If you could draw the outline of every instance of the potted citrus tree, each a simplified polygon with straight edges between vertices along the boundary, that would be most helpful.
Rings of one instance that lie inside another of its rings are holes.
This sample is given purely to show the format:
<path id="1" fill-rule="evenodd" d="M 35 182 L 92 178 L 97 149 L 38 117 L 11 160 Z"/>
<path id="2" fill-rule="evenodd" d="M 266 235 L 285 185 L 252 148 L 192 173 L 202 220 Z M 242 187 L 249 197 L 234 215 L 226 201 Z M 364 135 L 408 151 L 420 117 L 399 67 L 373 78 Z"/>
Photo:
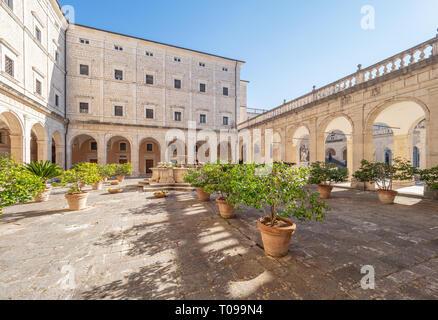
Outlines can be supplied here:
<path id="1" fill-rule="evenodd" d="M 340 167 L 332 163 L 326 163 L 316 162 L 311 165 L 310 170 L 309 184 L 313 184 L 317 185 L 320 196 L 322 199 L 326 199 L 330 198 L 331 193 L 333 189 L 333 184 L 338 183 L 345 182 L 348 178 L 348 169 Z"/>
<path id="2" fill-rule="evenodd" d="M 290 219 L 294 217 L 300 221 L 323 221 L 326 213 L 330 208 L 320 199 L 318 193 L 313 193 L 308 185 L 309 169 L 304 167 L 296 167 L 283 163 L 276 163 L 263 168 L 255 164 L 247 164 L 240 166 L 235 185 L 237 201 L 246 206 L 264 210 L 265 216 L 258 220 L 258 227 L 261 233 L 263 243 L 266 254 L 275 257 L 282 257 L 287 255 L 291 239 L 296 229 L 296 224 Z"/>
<path id="3" fill-rule="evenodd" d="M 115 167 L 115 174 L 117 177 L 117 179 L 120 183 L 124 181 L 125 177 L 129 175 L 132 175 L 132 164 L 130 163 L 126 163 L 124 164 L 117 164 Z"/>
<path id="4" fill-rule="evenodd" d="M 30 201 L 43 192 L 46 189 L 43 178 L 35 175 L 30 172 L 21 164 L 16 162 L 13 158 L 8 155 L 0 157 L 0 214 L 2 214 L 2 208 Z"/>
<path id="5" fill-rule="evenodd" d="M 392 164 L 377 162 L 370 162 L 366 160 L 362 160 L 360 169 L 355 172 L 353 176 L 357 181 L 375 184 L 380 202 L 383 204 L 394 204 L 395 197 L 397 196 L 398 192 L 392 189 L 394 181 L 407 181 L 413 179 L 416 169 L 407 161 L 400 158 L 395 158 Z"/>
<path id="6" fill-rule="evenodd" d="M 115 169 L 116 171 L 115 165 L 111 164 L 107 164 L 109 165 L 99 165 L 99 174 L 101 175 L 103 183 L 104 182 L 105 182 L 113 176 L 115 175 Z"/>
<path id="7" fill-rule="evenodd" d="M 235 184 L 235 177 L 232 173 L 238 171 L 235 169 L 233 170 L 234 165 L 230 164 L 215 164 L 207 163 L 201 170 L 208 178 L 208 183 L 204 187 L 204 191 L 210 194 L 215 193 L 219 194 L 221 196 L 216 199 L 219 208 L 220 214 L 223 218 L 228 219 L 235 217 L 235 205 L 237 204 L 236 191 L 234 190 Z"/>
<path id="8" fill-rule="evenodd" d="M 425 182 L 426 187 L 425 190 L 425 196 L 433 199 L 438 200 L 438 166 L 430 169 L 419 170 L 418 173 L 420 177 L 420 180 Z"/>
<path id="9" fill-rule="evenodd" d="M 204 171 L 201 169 L 190 169 L 184 176 L 184 181 L 185 183 L 189 183 L 192 187 L 196 188 L 199 200 L 205 202 L 206 202 L 210 201 L 210 197 L 211 197 L 210 193 L 208 193 L 204 191 L 204 187 L 209 184 L 209 177 L 206 171 Z"/>
<path id="10" fill-rule="evenodd" d="M 72 169 L 64 172 L 62 175 L 61 183 L 64 185 L 69 185 L 70 187 L 65 197 L 67 200 L 70 210 L 75 211 L 82 210 L 86 208 L 86 204 L 89 193 L 83 190 L 85 185 L 93 185 L 98 182 L 102 180 L 102 178 L 98 172 L 98 168 L 89 163 L 83 163 L 76 166 Z"/>
<path id="11" fill-rule="evenodd" d="M 61 167 L 49 161 L 45 162 L 41 161 L 39 162 L 31 162 L 25 166 L 28 171 L 34 175 L 42 178 L 45 184 L 45 190 L 41 194 L 36 196 L 35 199 L 36 202 L 45 202 L 49 200 L 49 196 L 52 188 L 48 185 L 48 181 L 55 178 L 59 177 L 61 175 L 62 171 Z"/>

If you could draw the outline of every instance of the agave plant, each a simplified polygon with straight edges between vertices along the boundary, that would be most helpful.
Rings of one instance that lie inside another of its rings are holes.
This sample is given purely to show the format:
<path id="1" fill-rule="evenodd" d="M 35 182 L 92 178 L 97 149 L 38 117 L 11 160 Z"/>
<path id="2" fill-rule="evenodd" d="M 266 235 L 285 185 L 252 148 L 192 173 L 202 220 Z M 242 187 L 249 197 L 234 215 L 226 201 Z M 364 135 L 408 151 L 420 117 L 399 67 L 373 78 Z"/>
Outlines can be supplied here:
<path id="1" fill-rule="evenodd" d="M 38 162 L 33 162 L 31 163 L 26 165 L 26 169 L 33 174 L 41 178 L 47 183 L 48 180 L 58 177 L 61 175 L 62 171 L 61 167 L 56 164 L 49 161 L 45 162 L 42 161 Z"/>

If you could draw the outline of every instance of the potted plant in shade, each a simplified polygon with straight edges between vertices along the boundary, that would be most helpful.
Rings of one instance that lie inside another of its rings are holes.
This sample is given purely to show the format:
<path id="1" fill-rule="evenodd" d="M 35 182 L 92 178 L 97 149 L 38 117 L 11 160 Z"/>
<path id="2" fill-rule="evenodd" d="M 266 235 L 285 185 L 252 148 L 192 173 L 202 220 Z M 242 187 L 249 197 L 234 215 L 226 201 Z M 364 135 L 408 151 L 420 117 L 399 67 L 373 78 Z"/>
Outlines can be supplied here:
<path id="1" fill-rule="evenodd" d="M 234 178 L 233 173 L 237 171 L 234 165 L 230 164 L 214 164 L 208 163 L 201 169 L 203 174 L 207 175 L 208 183 L 204 187 L 204 191 L 210 194 L 215 193 L 219 194 L 221 196 L 216 201 L 218 204 L 220 214 L 223 218 L 228 219 L 233 218 L 235 215 L 236 196 L 234 188 Z"/>
<path id="2" fill-rule="evenodd" d="M 331 209 L 319 198 L 319 193 L 313 193 L 308 185 L 309 169 L 304 167 L 294 167 L 284 163 L 277 163 L 264 167 L 253 164 L 241 165 L 234 183 L 237 197 L 236 201 L 246 206 L 264 210 L 265 216 L 258 220 L 258 227 L 261 233 L 264 247 L 266 254 L 275 257 L 282 257 L 287 255 L 291 239 L 296 229 L 296 224 L 290 219 L 294 217 L 300 221 L 324 221 L 325 213 Z"/>
<path id="3" fill-rule="evenodd" d="M 45 184 L 45 190 L 41 194 L 36 196 L 35 199 L 36 202 L 45 202 L 49 200 L 49 196 L 52 188 L 48 185 L 48 181 L 55 178 L 59 177 L 61 175 L 62 171 L 61 167 L 49 161 L 45 162 L 41 161 L 39 162 L 31 162 L 25 166 L 28 171 L 36 176 L 42 178 Z"/>
<path id="4" fill-rule="evenodd" d="M 310 170 L 309 184 L 313 184 L 317 185 L 320 196 L 322 199 L 326 199 L 330 198 L 331 193 L 333 189 L 333 183 L 340 183 L 346 181 L 348 177 L 348 168 L 342 168 L 332 163 L 326 163 L 316 162 L 311 165 Z"/>
<path id="5" fill-rule="evenodd" d="M 374 183 L 377 187 L 377 191 L 379 199 L 382 204 L 394 204 L 395 197 L 397 196 L 398 192 L 393 190 L 393 181 L 405 181 L 413 179 L 416 169 L 407 161 L 400 158 L 395 158 L 392 164 L 377 162 L 370 162 L 366 160 L 362 160 L 360 169 L 355 172 L 353 176 L 357 181 L 363 182 Z"/>
<path id="6" fill-rule="evenodd" d="M 86 208 L 86 204 L 89 193 L 84 191 L 83 188 L 86 185 L 93 185 L 99 181 L 103 178 L 98 174 L 98 168 L 90 163 L 83 163 L 76 166 L 72 169 L 64 172 L 61 179 L 62 184 L 65 185 L 69 184 L 70 188 L 68 192 L 65 196 L 67 200 L 70 210 L 75 211 L 82 210 Z"/>
<path id="7" fill-rule="evenodd" d="M 118 194 L 123 192 L 123 189 L 122 189 L 118 187 L 116 188 L 109 188 L 108 191 L 110 194 Z"/>
<path id="8" fill-rule="evenodd" d="M 3 155 L 0 159 L 0 214 L 2 214 L 2 208 L 30 201 L 40 194 L 45 190 L 45 184 L 43 178 L 33 174 L 26 169 L 22 164 L 16 162 L 13 158 L 8 155 Z"/>
<path id="9" fill-rule="evenodd" d="M 420 180 L 425 182 L 427 188 L 425 190 L 425 196 L 429 196 L 428 193 L 432 199 L 438 200 L 438 166 L 433 168 L 430 169 L 418 170 L 417 174 L 418 173 L 420 177 Z"/>
<path id="10" fill-rule="evenodd" d="M 117 164 L 115 167 L 115 175 L 116 175 L 118 180 L 120 183 L 124 181 L 125 177 L 129 175 L 132 175 L 132 164 L 130 163 L 126 163 L 124 164 Z"/>
<path id="11" fill-rule="evenodd" d="M 199 200 L 205 202 L 211 201 L 210 200 L 210 193 L 208 193 L 204 191 L 204 187 L 210 183 L 209 180 L 209 176 L 205 170 L 199 169 L 200 170 L 194 169 L 190 169 L 184 176 L 184 181 L 185 183 L 189 183 L 192 187 L 196 188 Z"/>

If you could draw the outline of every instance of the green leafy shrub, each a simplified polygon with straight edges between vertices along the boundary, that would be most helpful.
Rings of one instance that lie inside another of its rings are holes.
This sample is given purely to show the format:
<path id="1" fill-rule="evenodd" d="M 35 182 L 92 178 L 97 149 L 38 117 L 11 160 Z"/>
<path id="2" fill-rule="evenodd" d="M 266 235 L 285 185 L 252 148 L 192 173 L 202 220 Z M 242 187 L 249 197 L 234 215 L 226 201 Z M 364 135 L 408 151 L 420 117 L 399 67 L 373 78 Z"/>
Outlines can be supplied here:
<path id="1" fill-rule="evenodd" d="M 45 162 L 41 161 L 39 162 L 33 162 L 25 166 L 28 171 L 37 176 L 41 178 L 47 183 L 48 180 L 53 179 L 59 177 L 62 173 L 62 168 L 56 164 L 51 162 L 52 161 L 47 161 Z"/>
<path id="2" fill-rule="evenodd" d="M 124 164 L 116 164 L 115 167 L 115 175 L 119 176 L 123 176 L 132 175 L 132 164 L 130 163 L 126 163 Z"/>
<path id="3" fill-rule="evenodd" d="M 348 169 L 339 167 L 332 163 L 327 163 L 315 162 L 310 168 L 309 184 L 328 185 L 330 186 L 334 183 L 338 183 L 345 182 L 348 178 Z"/>
<path id="4" fill-rule="evenodd" d="M 216 193 L 220 195 L 220 199 L 226 200 L 228 204 L 233 205 L 237 204 L 238 202 L 235 189 L 236 183 L 235 179 L 238 172 L 238 165 L 228 164 L 216 164 L 208 163 L 200 169 L 201 173 L 201 176 L 205 176 L 206 183 L 203 188 L 205 192 L 211 194 Z"/>
<path id="5" fill-rule="evenodd" d="M 116 165 L 112 164 L 107 164 L 109 165 L 99 165 L 98 170 L 99 174 L 102 178 L 106 178 L 108 179 L 115 175 L 116 169 Z"/>
<path id="6" fill-rule="evenodd" d="M 83 193 L 83 187 L 86 185 L 93 185 L 101 181 L 102 177 L 99 173 L 99 165 L 92 163 L 82 163 L 75 166 L 70 170 L 66 171 L 62 174 L 61 183 L 64 185 L 69 185 L 70 187 L 68 193 L 71 194 Z"/>
<path id="7" fill-rule="evenodd" d="M 358 181 L 363 182 L 375 183 L 380 190 L 387 190 L 385 191 L 393 190 L 393 181 L 404 181 L 411 180 L 416 172 L 416 170 L 409 161 L 399 158 L 395 158 L 392 164 L 377 162 L 370 162 L 366 160 L 362 160 L 360 169 L 354 173 L 353 177 Z"/>
<path id="8" fill-rule="evenodd" d="M 420 176 L 420 179 L 425 182 L 428 187 L 433 190 L 438 190 L 438 166 L 430 169 L 420 170 L 418 172 Z"/>
<path id="9" fill-rule="evenodd" d="M 264 210 L 269 219 L 272 227 L 279 217 L 294 217 L 301 221 L 310 221 L 314 219 L 317 221 L 323 221 L 325 217 L 325 212 L 331 210 L 324 202 L 319 199 L 319 194 L 312 192 L 308 185 L 309 169 L 304 167 L 297 168 L 281 162 L 272 164 L 272 167 L 265 168 L 255 164 L 249 164 L 241 165 L 232 172 L 234 178 L 232 184 L 235 192 L 234 201 L 242 204 L 246 206 Z M 269 213 L 265 211 L 268 207 Z"/>
<path id="10" fill-rule="evenodd" d="M 22 203 L 33 200 L 35 196 L 41 194 L 46 188 L 43 178 L 40 177 L 33 174 L 25 168 L 22 164 L 18 163 L 12 158 L 7 157 L 0 157 L 0 215 L 4 207 L 10 206 L 18 203 Z"/>
<path id="11" fill-rule="evenodd" d="M 184 176 L 184 181 L 185 183 L 189 183 L 192 187 L 199 188 L 203 188 L 209 184 L 213 184 L 216 182 L 214 181 L 212 176 L 208 174 L 209 172 L 208 170 L 196 169 L 191 168 Z"/>

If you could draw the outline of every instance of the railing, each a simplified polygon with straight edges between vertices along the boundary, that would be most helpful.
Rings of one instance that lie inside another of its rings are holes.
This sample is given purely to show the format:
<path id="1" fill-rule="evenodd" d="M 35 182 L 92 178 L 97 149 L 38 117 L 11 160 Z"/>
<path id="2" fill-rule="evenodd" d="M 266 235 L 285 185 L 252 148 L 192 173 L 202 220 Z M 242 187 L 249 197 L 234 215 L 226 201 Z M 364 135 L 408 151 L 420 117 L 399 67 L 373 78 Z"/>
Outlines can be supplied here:
<path id="1" fill-rule="evenodd" d="M 247 108 L 247 113 L 256 114 L 262 114 L 266 112 L 267 111 L 263 109 Z"/>
<path id="2" fill-rule="evenodd" d="M 357 72 L 325 86 L 319 89 L 314 88 L 313 91 L 296 99 L 286 103 L 274 109 L 239 124 L 238 128 L 243 129 L 247 127 L 253 126 L 313 102 L 330 96 L 356 86 L 361 83 L 367 82 L 396 71 L 407 67 L 413 64 L 427 59 L 438 54 L 438 34 L 437 37 L 429 40 L 364 69 L 359 64 Z"/>

